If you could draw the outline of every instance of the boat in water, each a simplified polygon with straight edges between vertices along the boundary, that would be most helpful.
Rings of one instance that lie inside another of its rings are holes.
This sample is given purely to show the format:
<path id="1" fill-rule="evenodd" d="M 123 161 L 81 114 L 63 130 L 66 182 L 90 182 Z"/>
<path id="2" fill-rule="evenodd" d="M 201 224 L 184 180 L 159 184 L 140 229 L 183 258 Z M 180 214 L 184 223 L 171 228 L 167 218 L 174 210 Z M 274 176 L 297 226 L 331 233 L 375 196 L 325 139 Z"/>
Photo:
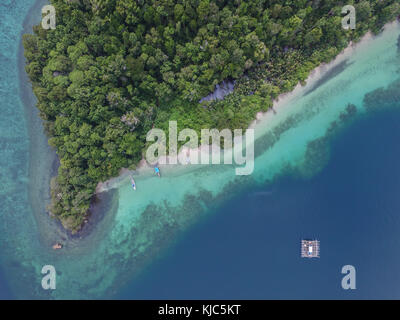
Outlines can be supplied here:
<path id="1" fill-rule="evenodd" d="M 61 243 L 56 243 L 51 247 L 55 250 L 63 249 L 61 248 L 63 247 Z"/>

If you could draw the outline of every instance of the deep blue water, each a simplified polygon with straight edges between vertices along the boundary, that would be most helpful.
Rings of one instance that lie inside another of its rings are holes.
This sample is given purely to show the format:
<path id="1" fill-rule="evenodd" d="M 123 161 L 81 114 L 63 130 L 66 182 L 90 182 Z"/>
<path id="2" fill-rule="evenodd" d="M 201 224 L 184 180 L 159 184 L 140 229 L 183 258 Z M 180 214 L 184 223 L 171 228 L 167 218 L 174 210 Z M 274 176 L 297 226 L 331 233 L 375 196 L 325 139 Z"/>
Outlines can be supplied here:
<path id="1" fill-rule="evenodd" d="M 0 271 L 0 300 L 9 300 L 14 299 L 14 297 L 11 292 L 8 285 L 7 281 L 4 276 L 1 269 Z M 1 250 L 0 253 L 1 255 Z"/>
<path id="2" fill-rule="evenodd" d="M 400 298 L 400 196 L 400 172 L 399 168 L 400 148 L 400 110 L 391 110 L 359 118 L 330 141 L 331 158 L 329 163 L 321 173 L 309 180 L 302 180 L 287 176 L 270 186 L 249 192 L 233 200 L 210 218 L 188 231 L 171 252 L 150 267 L 140 280 L 126 287 L 120 298 L 200 299 L 205 298 L 216 299 L 317 298 L 349 299 L 354 298 Z M 318 238 L 321 242 L 321 259 L 300 259 L 300 238 Z M 341 285 L 341 267 L 348 264 L 356 268 L 356 290 L 342 290 Z"/>

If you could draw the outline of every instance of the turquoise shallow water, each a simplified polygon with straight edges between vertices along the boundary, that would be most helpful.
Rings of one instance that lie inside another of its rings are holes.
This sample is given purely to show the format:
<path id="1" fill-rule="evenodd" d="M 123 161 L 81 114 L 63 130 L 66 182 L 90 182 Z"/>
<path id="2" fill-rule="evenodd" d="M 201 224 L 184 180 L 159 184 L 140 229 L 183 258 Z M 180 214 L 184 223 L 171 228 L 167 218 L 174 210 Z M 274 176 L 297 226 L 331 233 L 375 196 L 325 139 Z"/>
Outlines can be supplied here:
<path id="1" fill-rule="evenodd" d="M 10 268 L 19 266 L 19 261 L 10 259 L 11 250 L 15 253 L 20 252 L 26 243 L 28 237 L 37 232 L 36 225 L 29 207 L 28 194 L 28 187 L 29 143 L 27 119 L 24 107 L 20 98 L 18 67 L 18 54 L 20 35 L 23 28 L 22 22 L 34 1 L 1 1 L 0 6 L 0 63 L 1 67 L 0 78 L 0 106 L 2 117 L 0 117 L 0 176 L 1 180 L 0 195 L 1 208 L 0 213 L 1 222 L 0 227 L 1 238 L 0 258 L 1 264 L 7 275 Z M 27 232 L 20 221 L 27 223 L 30 227 Z M 37 241 L 37 237 L 28 240 L 34 246 Z M 10 292 L 5 296 L 10 298 Z M 9 277 L 4 274 L 4 278 Z M 11 233 L 15 236 L 10 237 Z"/>
<path id="2" fill-rule="evenodd" d="M 377 38 L 357 47 L 342 59 L 348 64 L 339 74 L 315 88 L 312 82 L 285 99 L 275 116 L 267 115 L 257 126 L 256 160 L 254 173 L 250 176 L 236 177 L 233 166 L 218 166 L 179 168 L 163 168 L 163 179 L 156 178 L 145 170 L 140 171 L 135 178 L 139 189 L 133 193 L 128 180 L 117 181 L 107 196 L 114 195 L 109 199 L 102 201 L 101 205 L 108 207 L 105 216 L 100 219 L 90 234 L 82 239 L 70 237 L 58 227 L 57 223 L 48 218 L 44 209 L 48 196 L 46 187 L 53 163 L 53 153 L 47 146 L 33 106 L 34 100 L 27 90 L 23 73 L 19 76 L 20 57 L 18 53 L 23 22 L 28 25 L 37 18 L 37 8 L 24 20 L 34 1 L 4 1 L 0 6 L 1 23 L 0 32 L 0 93 L 2 115 L 0 130 L 0 176 L 1 180 L 0 195 L 0 257 L 3 269 L 3 276 L 15 296 L 19 298 L 103 298 L 118 295 L 125 284 L 136 281 L 146 267 L 152 265 L 157 258 L 168 253 L 174 241 L 185 241 L 181 233 L 200 219 L 208 220 L 218 207 L 249 189 L 263 186 L 288 173 L 306 180 L 321 170 L 330 160 L 329 148 L 324 139 L 333 122 L 340 123 L 340 117 L 349 103 L 356 105 L 358 114 L 364 114 L 362 100 L 365 94 L 379 87 L 385 87 L 399 78 L 398 70 L 399 62 L 396 44 L 400 33 L 400 26 L 394 26 Z M 40 285 L 42 265 L 53 264 L 57 271 L 57 290 L 45 292 Z M 65 248 L 59 252 L 53 252 L 49 245 L 60 238 L 65 240 Z"/>

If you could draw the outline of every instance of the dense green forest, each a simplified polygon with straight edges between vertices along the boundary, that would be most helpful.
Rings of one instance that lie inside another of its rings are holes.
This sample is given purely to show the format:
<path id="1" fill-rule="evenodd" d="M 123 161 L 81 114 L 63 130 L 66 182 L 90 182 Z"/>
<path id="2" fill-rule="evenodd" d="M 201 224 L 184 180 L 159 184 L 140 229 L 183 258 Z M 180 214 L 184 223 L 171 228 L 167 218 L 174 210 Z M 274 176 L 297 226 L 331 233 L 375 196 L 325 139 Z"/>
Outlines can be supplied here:
<path id="1" fill-rule="evenodd" d="M 292 90 L 299 81 L 304 82 L 310 71 L 321 63 L 329 61 L 348 45 L 349 41 L 358 39 L 369 30 L 379 32 L 384 24 L 400 15 L 399 0 L 352 1 L 320 0 L 232 0 L 50 0 L 56 9 L 56 30 L 45 30 L 40 26 L 34 27 L 34 34 L 24 35 L 23 40 L 27 62 L 26 70 L 30 78 L 49 140 L 49 144 L 56 149 L 60 160 L 58 175 L 52 182 L 52 200 L 50 212 L 61 219 L 64 226 L 73 231 L 79 230 L 87 214 L 97 183 L 118 174 L 121 168 L 133 168 L 141 159 L 146 146 L 146 134 L 153 126 L 167 130 L 169 120 L 177 120 L 179 129 L 192 128 L 198 131 L 202 128 L 246 128 L 258 111 L 266 111 L 272 104 L 272 100 L 281 93 Z M 208 95 L 222 80 L 235 80 L 235 91 L 221 100 L 198 103 L 201 98 Z M 357 25 L 356 30 L 344 30 L 341 25 L 343 5 L 353 4 L 356 9 Z"/>

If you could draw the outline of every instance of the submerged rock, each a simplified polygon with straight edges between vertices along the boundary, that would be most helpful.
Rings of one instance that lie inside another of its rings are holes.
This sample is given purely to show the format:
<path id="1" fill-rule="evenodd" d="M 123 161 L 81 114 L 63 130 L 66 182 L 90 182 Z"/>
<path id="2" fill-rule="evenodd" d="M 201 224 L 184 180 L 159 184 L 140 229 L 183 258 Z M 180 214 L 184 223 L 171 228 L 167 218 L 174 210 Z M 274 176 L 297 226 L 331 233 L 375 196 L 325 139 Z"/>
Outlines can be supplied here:
<path id="1" fill-rule="evenodd" d="M 398 38 L 397 45 L 398 51 L 400 51 L 400 35 Z"/>
<path id="2" fill-rule="evenodd" d="M 398 106 L 400 103 L 400 79 L 390 84 L 386 89 L 381 87 L 371 92 L 367 93 L 364 97 L 363 102 L 364 106 L 367 111 L 372 111 L 390 107 Z"/>

